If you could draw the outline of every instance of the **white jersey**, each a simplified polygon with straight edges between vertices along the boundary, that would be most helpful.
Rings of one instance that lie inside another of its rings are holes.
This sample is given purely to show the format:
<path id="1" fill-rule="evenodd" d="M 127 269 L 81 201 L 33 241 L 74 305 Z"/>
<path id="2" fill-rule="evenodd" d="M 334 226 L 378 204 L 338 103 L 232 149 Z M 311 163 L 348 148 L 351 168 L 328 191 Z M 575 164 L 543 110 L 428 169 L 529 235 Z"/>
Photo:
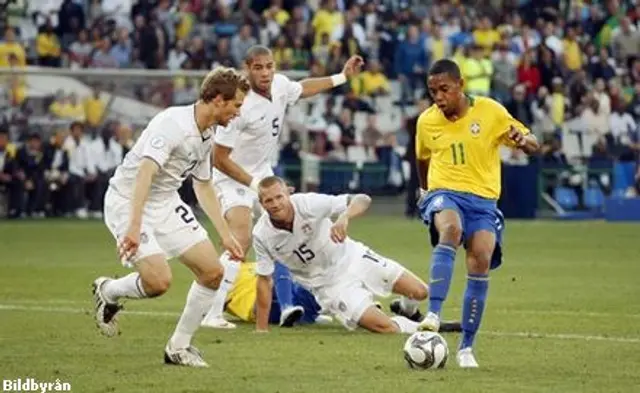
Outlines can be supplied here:
<path id="1" fill-rule="evenodd" d="M 221 145 L 232 148 L 230 158 L 253 177 L 262 178 L 272 175 L 271 161 L 278 148 L 279 137 L 282 127 L 287 106 L 293 104 L 300 98 L 302 91 L 302 84 L 289 80 L 286 76 L 276 73 L 271 86 L 271 100 L 251 91 L 247 95 L 241 107 L 239 116 L 233 120 L 226 128 L 220 127 L 216 130 L 215 143 Z M 214 182 L 225 180 L 228 176 L 214 168 L 213 176 Z"/>
<path id="2" fill-rule="evenodd" d="M 123 161 L 117 168 L 109 184 L 117 193 L 127 198 L 132 198 L 137 174 L 142 159 L 146 157 L 152 159 L 159 165 L 160 169 L 153 179 L 147 201 L 150 206 L 161 206 L 174 197 L 185 179 L 191 174 L 198 180 L 207 181 L 211 179 L 211 152 L 213 144 L 213 128 L 203 133 L 199 131 L 195 118 L 195 105 L 170 107 L 157 114 L 149 123 Z"/>
<path id="3" fill-rule="evenodd" d="M 311 193 L 300 193 L 291 196 L 294 212 L 294 222 L 292 232 L 276 228 L 272 224 L 267 213 L 263 214 L 257 222 L 253 231 L 253 241 L 257 262 L 256 272 L 260 275 L 272 275 L 274 268 L 274 261 L 278 261 L 288 266 L 295 280 L 310 290 L 318 289 L 335 281 L 348 270 L 349 264 L 355 259 L 362 257 L 367 249 L 364 245 L 349 238 L 342 243 L 334 243 L 330 237 L 330 231 L 333 224 L 332 218 L 347 210 L 348 195 L 335 196 Z"/>

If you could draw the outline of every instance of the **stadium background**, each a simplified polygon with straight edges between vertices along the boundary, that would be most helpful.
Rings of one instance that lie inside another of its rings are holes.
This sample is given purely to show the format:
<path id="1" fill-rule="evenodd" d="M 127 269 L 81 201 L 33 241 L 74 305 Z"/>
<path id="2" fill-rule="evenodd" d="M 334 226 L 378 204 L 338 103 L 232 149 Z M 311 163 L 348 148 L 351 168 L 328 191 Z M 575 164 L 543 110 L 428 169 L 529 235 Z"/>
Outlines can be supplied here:
<path id="1" fill-rule="evenodd" d="M 484 369 L 473 378 L 452 365 L 437 377 L 405 370 L 399 351 L 404 338 L 346 334 L 337 326 L 280 331 L 259 338 L 250 334 L 251 326 L 240 326 L 240 332 L 200 332 L 196 342 L 216 371 L 207 374 L 158 367 L 160 348 L 175 323 L 191 278 L 185 268 L 174 268 L 175 283 L 168 296 L 149 302 L 129 302 L 123 318 L 124 335 L 113 342 L 96 337 L 90 317 L 89 282 L 103 273 L 126 274 L 116 263 L 113 241 L 99 218 L 106 180 L 150 117 L 166 106 L 194 101 L 201 78 L 215 64 L 239 66 L 244 49 L 257 42 L 272 46 L 280 69 L 294 79 L 338 72 L 349 53 L 363 53 L 369 70 L 335 93 L 302 102 L 290 109 L 274 166 L 300 189 L 336 192 L 361 189 L 374 194 L 373 214 L 352 224 L 352 234 L 426 278 L 430 253 L 424 228 L 413 217 L 411 137 L 424 97 L 425 72 L 434 60 L 450 55 L 462 66 L 471 93 L 496 97 L 545 143 L 540 157 L 529 159 L 514 151 L 503 150 L 504 188 L 501 206 L 508 217 L 638 219 L 638 125 L 640 110 L 640 6 L 631 1 L 480 0 L 476 1 L 244 0 L 139 1 L 18 0 L 6 2 L 1 21 L 8 29 L 0 46 L 0 215 L 21 219 L 0 221 L 0 377 L 71 381 L 76 391 L 213 391 L 355 391 L 529 391 L 629 392 L 639 386 L 638 269 L 637 224 L 614 224 L 600 221 L 508 220 L 505 265 L 492 276 L 489 305 L 478 342 L 478 359 Z M 445 310 L 445 319 L 457 319 L 464 282 L 461 260 Z M 36 219 L 47 216 L 73 216 L 84 220 Z M 458 337 L 447 335 L 452 350 Z M 183 197 L 193 198 L 185 186 Z"/>
<path id="2" fill-rule="evenodd" d="M 14 2 L 6 6 L 4 41 L 0 44 L 1 102 L 3 116 L 0 135 L 2 212 L 10 217 L 60 216 L 99 217 L 107 179 L 150 117 L 166 106 L 193 102 L 203 74 L 217 64 L 240 67 L 244 50 L 256 42 L 273 47 L 278 67 L 293 79 L 337 73 L 349 54 L 363 53 L 368 65 L 364 73 L 344 87 L 291 108 L 281 134 L 281 154 L 273 159 L 274 167 L 299 189 L 333 192 L 360 189 L 377 195 L 407 195 L 405 213 L 414 216 L 415 179 L 411 175 L 415 117 L 425 105 L 425 72 L 434 60 L 452 56 L 462 67 L 469 93 L 492 96 L 505 104 L 513 116 L 532 128 L 544 145 L 541 157 L 530 160 L 515 151 L 503 150 L 505 189 L 501 206 L 509 218 L 543 216 L 549 212 L 572 218 L 603 216 L 607 196 L 632 197 L 637 193 L 638 120 L 640 116 L 640 36 L 637 26 L 640 9 L 633 1 L 475 1 L 471 2 L 403 1 L 157 1 L 114 0 L 101 2 L 36 0 Z M 406 203 L 399 197 L 383 199 L 386 205 Z M 75 123 L 78 143 L 74 143 L 70 130 Z"/>

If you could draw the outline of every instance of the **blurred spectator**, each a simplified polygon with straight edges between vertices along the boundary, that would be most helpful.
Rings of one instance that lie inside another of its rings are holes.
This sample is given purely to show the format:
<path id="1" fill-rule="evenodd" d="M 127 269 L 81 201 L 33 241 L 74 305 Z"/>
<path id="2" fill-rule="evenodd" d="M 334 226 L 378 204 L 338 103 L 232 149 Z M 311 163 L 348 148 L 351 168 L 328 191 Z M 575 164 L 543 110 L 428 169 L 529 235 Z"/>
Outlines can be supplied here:
<path id="1" fill-rule="evenodd" d="M 525 85 L 516 85 L 513 90 L 513 98 L 507 103 L 506 107 L 509 112 L 513 117 L 521 122 L 529 127 L 533 122 L 533 115 L 531 111 L 531 105 L 527 97 Z"/>
<path id="2" fill-rule="evenodd" d="M 511 88 L 516 84 L 517 80 L 516 57 L 513 53 L 509 52 L 508 47 L 506 43 L 502 43 L 498 45 L 497 50 L 493 52 L 491 60 L 493 63 L 494 72 L 491 86 L 493 95 L 496 99 L 504 104 L 508 101 Z"/>
<path id="3" fill-rule="evenodd" d="M 272 47 L 273 56 L 277 69 L 287 70 L 291 68 L 293 61 L 293 50 L 289 47 L 286 35 L 285 37 L 283 34 L 282 36 L 278 37 L 273 48 Z"/>
<path id="4" fill-rule="evenodd" d="M 61 48 L 59 40 L 55 33 L 54 28 L 50 21 L 44 26 L 43 26 L 38 34 L 36 41 L 36 49 L 38 56 L 38 60 L 40 65 L 52 67 L 59 67 L 61 58 Z"/>
<path id="5" fill-rule="evenodd" d="M 78 34 L 77 40 L 71 44 L 69 48 L 68 53 L 71 68 L 83 68 L 90 64 L 91 60 L 91 55 L 94 49 L 94 48 L 91 42 L 89 42 L 89 36 L 88 31 L 83 29 Z"/>
<path id="6" fill-rule="evenodd" d="M 292 69 L 302 71 L 308 70 L 310 65 L 311 55 L 309 50 L 305 48 L 305 44 L 303 38 L 296 36 L 293 41 L 292 56 Z"/>
<path id="7" fill-rule="evenodd" d="M 563 43 L 563 56 L 564 64 L 566 68 L 569 72 L 575 72 L 579 71 L 582 67 L 582 52 L 576 36 L 576 26 L 568 26 L 566 30 L 566 36 Z"/>
<path id="8" fill-rule="evenodd" d="M 79 218 L 86 218 L 89 216 L 86 203 L 87 185 L 94 182 L 96 178 L 96 173 L 92 155 L 90 139 L 84 135 L 84 125 L 79 122 L 73 122 L 70 127 L 70 134 L 64 142 L 64 147 L 69 157 L 69 191 L 70 195 L 69 204 L 69 211 L 73 213 Z"/>
<path id="9" fill-rule="evenodd" d="M 533 60 L 531 52 L 525 52 L 521 58 L 521 62 L 517 69 L 518 75 L 518 82 L 522 84 L 526 87 L 526 95 L 534 95 L 538 90 L 541 84 L 540 70 L 538 68 L 533 62 Z"/>
<path id="10" fill-rule="evenodd" d="M 626 17 L 621 19 L 619 31 L 613 36 L 612 45 L 613 51 L 615 58 L 622 62 L 622 64 L 629 65 L 640 53 L 640 32 L 631 24 L 631 20 Z"/>
<path id="11" fill-rule="evenodd" d="M 7 209 L 9 218 L 16 218 L 19 214 L 19 206 L 21 202 L 21 182 L 18 177 L 18 169 L 16 159 L 16 147 L 9 140 L 9 132 L 5 129 L 0 127 L 0 192 L 6 195 L 7 199 Z"/>
<path id="12" fill-rule="evenodd" d="M 64 149 L 64 142 L 67 136 L 67 130 L 58 130 L 51 138 L 51 140 L 45 145 L 44 152 L 44 173 L 46 196 L 51 205 L 48 213 L 52 216 L 64 216 L 69 212 L 68 203 L 70 199 L 68 189 L 69 171 L 69 158 L 67 153 Z"/>
<path id="13" fill-rule="evenodd" d="M 351 85 L 355 95 L 372 97 L 390 94 L 390 85 L 388 79 L 382 72 L 380 63 L 376 60 L 372 60 L 368 63 L 367 70 L 363 72 L 356 78 L 351 81 Z"/>
<path id="14" fill-rule="evenodd" d="M 14 55 L 15 59 L 14 65 L 17 66 L 22 67 L 26 65 L 26 53 L 24 47 L 20 43 L 16 41 L 16 35 L 14 30 L 11 26 L 5 29 L 4 41 L 0 43 L 0 68 L 5 68 L 10 65 L 9 58 Z"/>
<path id="15" fill-rule="evenodd" d="M 118 124 L 113 122 L 104 126 L 99 136 L 91 142 L 88 148 L 92 157 L 95 168 L 95 180 L 92 184 L 92 189 L 90 193 L 90 200 L 89 209 L 94 217 L 100 216 L 103 209 L 103 201 L 109 180 L 113 174 L 117 166 L 123 160 L 123 147 L 115 140 L 115 134 Z"/>
<path id="16" fill-rule="evenodd" d="M 429 61 L 425 47 L 419 38 L 419 32 L 417 26 L 413 25 L 408 27 L 406 39 L 399 43 L 395 56 L 395 71 L 398 76 L 398 79 L 401 85 L 401 98 L 404 103 L 412 103 L 415 97 L 415 93 L 417 89 L 424 88 L 426 83 L 426 71 Z"/>
<path id="17" fill-rule="evenodd" d="M 337 9 L 336 4 L 336 0 L 321 0 L 321 6 L 315 14 L 312 23 L 315 33 L 314 43 L 317 44 L 321 41 L 324 34 L 327 34 L 329 38 L 333 37 L 335 31 L 343 25 L 343 16 Z"/>
<path id="18" fill-rule="evenodd" d="M 84 104 L 84 113 L 87 124 L 90 127 L 97 127 L 101 124 L 104 114 L 105 110 L 105 106 L 104 102 L 100 99 L 100 92 L 98 89 L 94 89 L 92 96 L 85 99 Z"/>
<path id="19" fill-rule="evenodd" d="M 215 51 L 213 55 L 213 60 L 211 65 L 211 69 L 217 66 L 236 67 L 235 61 L 232 56 L 230 51 L 228 38 L 220 38 L 217 42 Z"/>
<path id="20" fill-rule="evenodd" d="M 248 24 L 244 24 L 241 28 L 238 34 L 235 35 L 231 40 L 231 51 L 235 64 L 239 66 L 239 65 L 243 64 L 244 58 L 247 51 L 250 47 L 257 44 L 257 40 L 252 36 L 252 27 Z"/>
<path id="21" fill-rule="evenodd" d="M 35 217 L 40 218 L 45 216 L 46 191 L 45 172 L 45 163 L 43 153 L 43 146 L 41 136 L 36 133 L 32 133 L 28 137 L 23 147 L 18 150 L 16 157 L 18 176 L 22 183 L 23 192 L 20 193 L 23 199 L 19 203 L 18 211 L 19 215 L 26 214 L 27 217 Z"/>

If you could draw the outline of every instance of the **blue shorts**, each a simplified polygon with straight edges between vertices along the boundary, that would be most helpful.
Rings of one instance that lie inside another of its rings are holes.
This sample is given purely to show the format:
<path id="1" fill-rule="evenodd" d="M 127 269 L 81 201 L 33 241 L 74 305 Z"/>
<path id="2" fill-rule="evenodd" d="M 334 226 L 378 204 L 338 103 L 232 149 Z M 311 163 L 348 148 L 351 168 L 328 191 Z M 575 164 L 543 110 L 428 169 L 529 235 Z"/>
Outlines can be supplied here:
<path id="1" fill-rule="evenodd" d="M 429 228 L 432 246 L 436 246 L 439 242 L 439 235 L 434 222 L 434 214 L 444 210 L 453 210 L 457 212 L 461 220 L 462 228 L 462 244 L 476 232 L 482 230 L 493 232 L 496 236 L 496 244 L 491 260 L 490 268 L 494 269 L 500 266 L 502 262 L 502 237 L 504 229 L 504 217 L 502 213 L 497 207 L 497 201 L 488 199 L 467 193 L 444 190 L 436 190 L 431 192 L 420 202 L 419 209 L 422 220 Z"/>
<path id="2" fill-rule="evenodd" d="M 321 308 L 316 299 L 309 291 L 294 282 L 292 283 L 293 301 L 293 306 L 302 306 L 304 310 L 303 316 L 298 323 L 301 324 L 310 324 L 314 323 L 320 312 Z M 280 322 L 281 309 L 276 297 L 275 291 L 273 291 L 271 309 L 269 319 L 269 324 L 279 324 Z"/>

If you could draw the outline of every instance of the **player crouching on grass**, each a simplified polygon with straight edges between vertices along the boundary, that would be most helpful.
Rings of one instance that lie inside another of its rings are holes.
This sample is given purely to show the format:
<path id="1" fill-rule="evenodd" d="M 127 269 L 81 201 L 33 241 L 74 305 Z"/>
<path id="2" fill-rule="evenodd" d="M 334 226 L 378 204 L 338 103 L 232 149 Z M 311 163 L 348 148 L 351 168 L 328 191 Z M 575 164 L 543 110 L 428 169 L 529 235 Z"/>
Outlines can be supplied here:
<path id="1" fill-rule="evenodd" d="M 387 297 L 393 292 L 403 296 L 403 306 L 407 314 L 413 314 L 418 307 L 418 303 L 428 296 L 428 286 L 398 263 L 375 253 L 367 246 L 348 237 L 347 232 L 349 220 L 363 214 L 369 207 L 371 199 L 365 194 L 335 196 L 311 193 L 290 194 L 287 185 L 280 177 L 272 176 L 260 180 L 258 191 L 259 202 L 265 211 L 253 228 L 253 245 L 257 260 L 257 276 L 256 327 L 259 332 L 267 331 L 272 298 L 272 276 L 275 270 L 275 260 L 288 267 L 295 281 L 310 291 L 324 310 L 332 314 L 348 329 L 354 329 L 359 326 L 376 333 L 414 333 L 419 324 L 402 316 L 388 317 L 374 303 L 373 296 Z"/>

